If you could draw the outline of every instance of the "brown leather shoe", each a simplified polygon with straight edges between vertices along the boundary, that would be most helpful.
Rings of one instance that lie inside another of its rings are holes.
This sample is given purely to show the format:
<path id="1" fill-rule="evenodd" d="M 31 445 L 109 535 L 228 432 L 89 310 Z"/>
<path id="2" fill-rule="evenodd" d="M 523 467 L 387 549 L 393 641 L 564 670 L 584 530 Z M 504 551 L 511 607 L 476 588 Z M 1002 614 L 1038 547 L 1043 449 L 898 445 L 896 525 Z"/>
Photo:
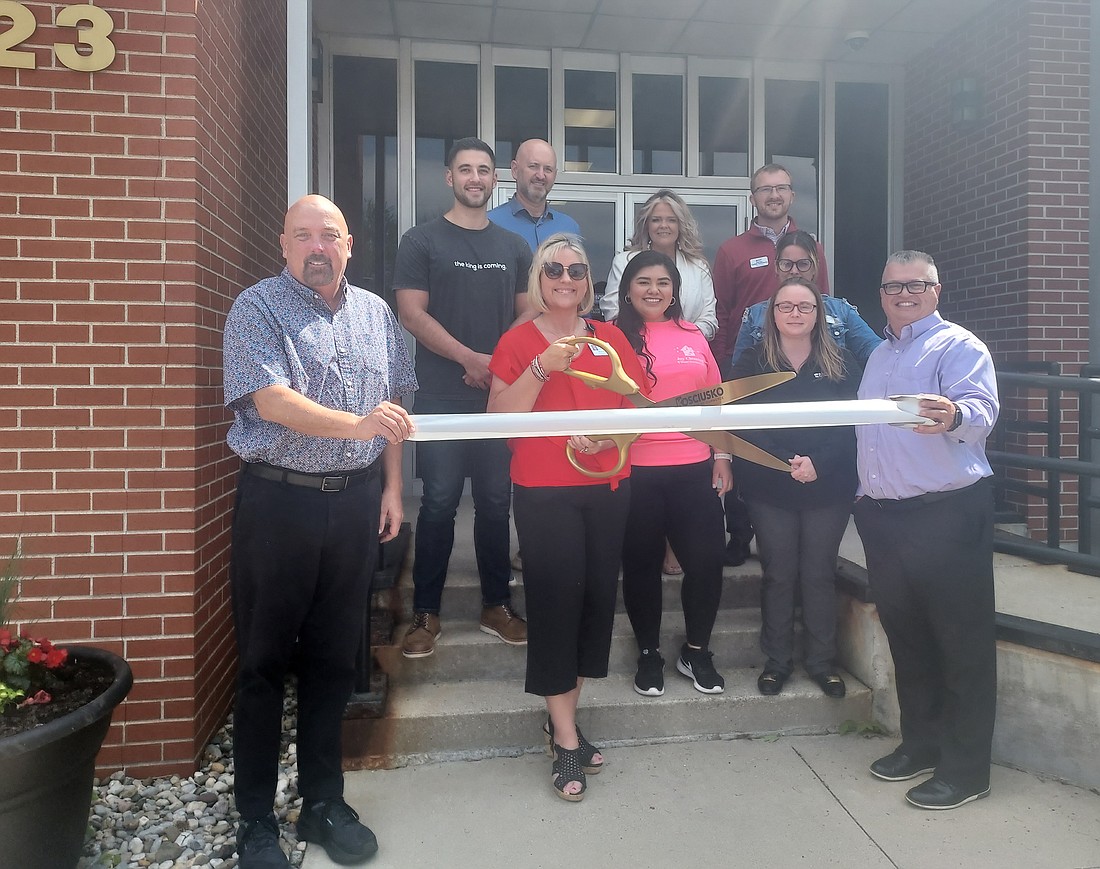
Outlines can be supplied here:
<path id="1" fill-rule="evenodd" d="M 512 608 L 510 604 L 483 608 L 480 623 L 480 631 L 496 636 L 506 643 L 513 645 L 527 645 L 527 623 Z"/>
<path id="2" fill-rule="evenodd" d="M 430 613 L 416 612 L 413 621 L 406 633 L 402 646 L 402 654 L 408 658 L 418 658 L 430 656 L 434 653 L 436 642 L 441 634 L 441 624 L 438 615 Z"/>

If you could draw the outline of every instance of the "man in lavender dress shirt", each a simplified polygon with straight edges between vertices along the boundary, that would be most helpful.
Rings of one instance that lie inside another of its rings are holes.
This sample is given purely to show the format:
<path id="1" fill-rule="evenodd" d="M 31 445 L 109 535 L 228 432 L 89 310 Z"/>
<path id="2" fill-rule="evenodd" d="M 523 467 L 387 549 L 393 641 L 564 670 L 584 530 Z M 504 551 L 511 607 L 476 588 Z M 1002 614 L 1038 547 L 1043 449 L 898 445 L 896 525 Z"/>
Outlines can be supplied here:
<path id="1" fill-rule="evenodd" d="M 936 423 L 911 429 L 882 425 L 857 427 L 860 494 L 853 512 L 866 552 L 869 583 L 894 659 L 903 740 L 895 751 L 871 764 L 871 773 L 885 781 L 904 781 L 932 772 L 932 777 L 907 791 L 907 802 L 923 809 L 951 809 L 988 795 L 991 749 L 996 703 L 996 664 L 992 554 L 993 504 L 984 444 L 996 421 L 999 405 L 993 364 L 986 346 L 967 330 L 943 319 L 937 311 L 941 288 L 933 257 L 918 251 L 900 251 L 888 257 L 879 294 L 888 322 L 886 341 L 870 354 L 858 398 L 883 398 L 898 394 L 922 394 L 921 413 Z"/>

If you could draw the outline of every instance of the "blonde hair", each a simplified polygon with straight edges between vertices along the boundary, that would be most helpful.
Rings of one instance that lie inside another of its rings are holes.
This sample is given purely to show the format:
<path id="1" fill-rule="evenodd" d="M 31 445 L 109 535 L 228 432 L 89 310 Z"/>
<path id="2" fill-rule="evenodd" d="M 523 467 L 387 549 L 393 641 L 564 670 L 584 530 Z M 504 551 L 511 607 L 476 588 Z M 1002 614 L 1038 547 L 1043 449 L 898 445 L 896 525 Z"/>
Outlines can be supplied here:
<path id="1" fill-rule="evenodd" d="M 650 245 L 647 223 L 656 205 L 663 203 L 669 205 L 679 224 L 678 250 L 687 258 L 707 265 L 702 245 L 698 224 L 685 201 L 676 193 L 669 189 L 661 189 L 647 199 L 636 215 L 634 233 L 629 242 L 628 251 L 639 251 L 647 249 Z"/>
<path id="2" fill-rule="evenodd" d="M 554 260 L 555 256 L 563 249 L 572 250 L 589 269 L 585 281 L 586 287 L 581 302 L 578 306 L 578 314 L 583 315 L 589 313 L 593 307 L 595 297 L 590 264 L 581 239 L 574 234 L 558 233 L 550 237 L 539 246 L 534 253 L 528 278 L 527 291 L 528 300 L 533 309 L 543 314 L 549 310 L 542 293 L 540 281 L 543 265 Z"/>
<path id="3" fill-rule="evenodd" d="M 843 355 L 827 327 L 823 297 L 820 291 L 813 282 L 798 276 L 791 276 L 783 281 L 766 306 L 764 319 L 763 352 L 764 362 L 771 371 L 795 370 L 783 352 L 774 312 L 775 301 L 780 291 L 787 286 L 800 286 L 809 290 L 815 298 L 815 326 L 811 335 L 811 352 L 809 358 L 826 378 L 834 382 L 842 380 L 845 374 L 845 364 Z"/>

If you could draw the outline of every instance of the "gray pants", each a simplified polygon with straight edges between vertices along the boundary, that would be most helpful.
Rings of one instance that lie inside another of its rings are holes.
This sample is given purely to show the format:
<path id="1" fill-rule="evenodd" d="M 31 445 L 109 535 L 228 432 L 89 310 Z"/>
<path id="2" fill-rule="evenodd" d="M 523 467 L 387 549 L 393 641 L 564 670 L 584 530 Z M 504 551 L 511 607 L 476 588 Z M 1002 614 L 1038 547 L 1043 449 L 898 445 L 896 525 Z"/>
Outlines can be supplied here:
<path id="1" fill-rule="evenodd" d="M 800 589 L 802 602 L 804 667 L 810 676 L 833 672 L 836 649 L 836 624 L 837 614 L 835 579 L 838 551 L 852 509 L 848 501 L 812 509 L 792 510 L 753 500 L 747 502 L 755 531 L 759 555 L 763 568 L 761 649 L 767 657 L 766 668 L 789 676 L 793 669 L 795 589 Z"/>

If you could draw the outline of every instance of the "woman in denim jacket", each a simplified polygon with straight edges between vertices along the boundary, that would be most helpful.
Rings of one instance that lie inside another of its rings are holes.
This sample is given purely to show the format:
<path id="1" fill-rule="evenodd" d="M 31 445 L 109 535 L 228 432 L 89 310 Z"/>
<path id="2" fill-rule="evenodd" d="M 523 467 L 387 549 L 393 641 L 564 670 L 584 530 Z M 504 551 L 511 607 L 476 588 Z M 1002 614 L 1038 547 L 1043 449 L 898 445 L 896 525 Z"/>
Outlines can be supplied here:
<path id="1" fill-rule="evenodd" d="M 844 299 L 831 296 L 823 296 L 826 326 L 838 347 L 848 349 L 861 365 L 865 363 L 869 355 L 882 340 L 859 315 L 857 308 Z M 782 236 L 777 244 L 776 263 L 780 281 L 795 274 L 811 282 L 816 282 L 818 267 L 816 255 L 816 242 L 810 234 L 802 230 L 796 230 Z M 732 363 L 736 363 L 742 353 L 760 343 L 764 332 L 765 311 L 769 302 L 762 302 L 748 308 L 745 312 L 732 356 Z"/>

